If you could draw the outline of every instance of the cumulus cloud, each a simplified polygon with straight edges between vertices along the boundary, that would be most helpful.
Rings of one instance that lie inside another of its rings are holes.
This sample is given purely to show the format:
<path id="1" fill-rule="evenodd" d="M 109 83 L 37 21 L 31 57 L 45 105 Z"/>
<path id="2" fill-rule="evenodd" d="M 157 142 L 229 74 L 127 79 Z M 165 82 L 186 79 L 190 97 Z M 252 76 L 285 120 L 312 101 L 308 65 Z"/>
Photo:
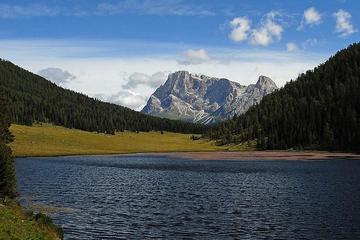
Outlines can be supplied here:
<path id="1" fill-rule="evenodd" d="M 298 45 L 292 42 L 290 42 L 286 44 L 287 51 L 290 52 L 295 52 L 299 50 L 299 47 L 297 46 Z"/>
<path id="2" fill-rule="evenodd" d="M 336 27 L 335 31 L 342 37 L 345 37 L 354 33 L 357 32 L 357 29 L 355 29 L 351 22 L 351 17 L 352 17 L 350 13 L 344 10 L 340 9 L 338 11 L 333 14 L 336 19 Z"/>
<path id="3" fill-rule="evenodd" d="M 251 26 L 250 27 L 251 23 L 246 17 L 236 17 L 238 18 L 234 18 L 230 23 L 230 26 L 232 29 L 231 33 L 229 34 L 229 38 L 235 42 L 239 42 L 247 40 Z"/>
<path id="4" fill-rule="evenodd" d="M 52 82 L 58 85 L 64 85 L 77 78 L 75 76 L 67 71 L 59 68 L 47 68 L 39 71 L 38 70 L 38 75 L 39 75 Z"/>
<path id="5" fill-rule="evenodd" d="M 128 90 L 137 88 L 139 86 L 145 86 L 149 87 L 153 89 L 159 87 L 166 80 L 167 76 L 164 72 L 157 72 L 157 73 L 150 75 L 142 73 L 134 73 L 129 76 L 127 83 L 123 85 L 123 88 Z"/>
<path id="6" fill-rule="evenodd" d="M 93 94 L 92 96 L 104 101 L 109 102 L 128 107 L 135 110 L 140 110 L 145 104 L 150 95 L 154 92 L 154 90 L 164 83 L 167 78 L 167 74 L 164 72 L 157 72 L 153 74 L 148 74 L 136 72 L 130 75 L 130 76 L 125 78 L 127 82 L 122 85 L 122 90 L 114 94 L 107 95 L 103 94 Z"/>
<path id="7" fill-rule="evenodd" d="M 304 20 L 306 24 L 312 25 L 319 24 L 321 21 L 322 16 L 314 7 L 310 7 L 304 11 Z"/>
<path id="8" fill-rule="evenodd" d="M 280 40 L 282 36 L 284 29 L 276 19 L 280 14 L 276 12 L 271 11 L 265 15 L 259 26 L 256 28 L 251 28 L 251 24 L 249 20 L 245 17 L 241 17 L 235 18 L 230 22 L 230 27 L 232 28 L 232 32 L 229 34 L 229 38 L 235 42 L 240 42 L 248 40 L 250 44 L 255 45 L 267 46 L 275 40 Z"/>
<path id="9" fill-rule="evenodd" d="M 178 64 L 183 65 L 201 64 L 206 62 L 210 61 L 210 57 L 207 51 L 203 49 L 197 49 L 195 50 L 191 49 L 182 53 L 184 60 L 182 60 L 178 61 Z"/>
<path id="10" fill-rule="evenodd" d="M 132 91 L 128 90 L 122 90 L 118 92 L 110 95 L 102 94 L 94 94 L 92 95 L 93 97 L 102 101 L 108 102 L 127 107 L 135 110 L 139 110 L 143 106 L 147 99 L 141 95 Z"/>
<path id="11" fill-rule="evenodd" d="M 111 95 L 108 99 L 109 102 L 114 103 L 119 105 L 128 107 L 132 109 L 137 109 L 141 107 L 144 103 L 146 100 L 144 97 L 139 94 L 133 92 L 129 90 L 124 90 L 120 91 L 115 94 Z"/>
<path id="12" fill-rule="evenodd" d="M 266 46 L 273 42 L 275 40 L 273 39 L 280 40 L 283 32 L 283 28 L 280 24 L 276 22 L 276 17 L 280 14 L 273 12 L 269 12 L 266 16 L 260 27 L 256 29 L 253 29 L 251 35 L 250 43 L 254 45 L 259 45 Z"/>
<path id="13" fill-rule="evenodd" d="M 313 7 L 311 7 L 305 10 L 304 9 L 303 17 L 299 27 L 298 26 L 297 30 L 301 30 L 304 29 L 305 25 L 313 26 L 316 25 L 320 24 L 322 19 L 322 14 Z"/>

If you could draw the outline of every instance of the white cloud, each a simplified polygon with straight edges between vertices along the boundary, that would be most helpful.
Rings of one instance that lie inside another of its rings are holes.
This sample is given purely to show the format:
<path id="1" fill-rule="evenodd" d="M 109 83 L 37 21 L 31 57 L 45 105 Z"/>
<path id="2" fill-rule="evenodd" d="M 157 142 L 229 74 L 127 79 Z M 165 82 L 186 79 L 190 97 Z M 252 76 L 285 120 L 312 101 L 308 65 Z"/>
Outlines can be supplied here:
<path id="1" fill-rule="evenodd" d="M 295 52 L 299 50 L 299 47 L 297 46 L 298 45 L 292 42 L 290 42 L 286 44 L 287 51 L 290 52 Z"/>
<path id="2" fill-rule="evenodd" d="M 272 40 L 272 38 L 268 31 L 264 28 L 260 28 L 262 29 L 254 29 L 252 32 L 251 39 L 250 43 L 254 45 L 258 45 L 267 46 Z"/>
<path id="3" fill-rule="evenodd" d="M 158 72 L 151 75 L 136 72 L 130 75 L 126 84 L 123 85 L 123 88 L 128 90 L 132 89 L 136 89 L 138 87 L 149 87 L 153 89 L 157 88 L 158 87 L 162 84 L 163 84 L 167 77 L 167 76 L 168 75 L 163 72 Z"/>
<path id="4" fill-rule="evenodd" d="M 321 21 L 322 16 L 314 7 L 310 7 L 304 11 L 304 20 L 306 24 L 311 25 L 316 25 L 320 23 Z"/>
<path id="5" fill-rule="evenodd" d="M 258 29 L 253 29 L 251 35 L 250 43 L 254 45 L 259 45 L 266 46 L 273 42 L 274 40 L 275 39 L 280 40 L 282 36 L 283 31 L 284 31 L 282 26 L 278 23 L 276 21 L 276 17 L 279 14 L 274 12 L 270 12 L 266 15 L 265 20 Z"/>
<path id="6" fill-rule="evenodd" d="M 45 68 L 47 69 L 42 69 L 37 72 L 37 74 L 54 83 L 58 85 L 65 85 L 76 78 L 77 77 L 65 70 L 63 70 L 59 68 Z"/>
<path id="7" fill-rule="evenodd" d="M 249 33 L 250 29 L 251 29 L 250 25 L 251 25 L 250 21 L 245 17 L 237 17 L 239 18 L 234 18 L 230 23 L 230 25 L 232 29 L 231 33 L 229 34 L 229 38 L 235 42 L 239 42 L 247 40 Z"/>
<path id="8" fill-rule="evenodd" d="M 182 65 L 201 64 L 210 61 L 210 57 L 207 51 L 203 49 L 190 49 L 182 53 L 184 60 L 180 60 L 177 62 L 181 65 Z"/>
<path id="9" fill-rule="evenodd" d="M 258 28 L 251 28 L 251 22 L 245 17 L 241 17 L 235 18 L 230 22 L 230 26 L 232 29 L 231 33 L 229 34 L 229 38 L 235 42 L 240 42 L 248 40 L 250 44 L 254 45 L 258 45 L 267 46 L 275 40 L 280 40 L 282 36 L 284 30 L 282 26 L 278 22 L 276 19 L 279 13 L 271 11 L 265 15 Z"/>
<path id="10" fill-rule="evenodd" d="M 335 13 L 334 12 L 334 16 L 336 19 L 336 30 L 335 30 L 341 37 L 345 37 L 354 33 L 357 32 L 357 29 L 355 29 L 351 22 L 351 17 L 352 17 L 350 13 L 344 10 L 340 9 Z"/>
<path id="11" fill-rule="evenodd" d="M 303 17 L 300 24 L 297 29 L 299 31 L 304 29 L 305 25 L 313 26 L 315 25 L 319 25 L 322 21 L 322 14 L 313 7 L 311 7 L 304 10 Z"/>
<path id="12" fill-rule="evenodd" d="M 105 94 L 94 94 L 92 95 L 93 97 L 103 101 L 112 103 L 123 106 L 140 111 L 142 106 L 144 105 L 144 103 L 147 99 L 139 94 L 131 91 L 129 90 L 122 90 L 113 94 L 109 95 Z"/>
<path id="13" fill-rule="evenodd" d="M 147 99 L 145 99 L 145 97 L 137 93 L 127 90 L 123 90 L 121 91 L 120 91 L 115 94 L 111 95 L 108 99 L 109 102 L 114 103 L 119 105 L 128 107 L 133 109 L 137 109 L 141 107 Z"/>

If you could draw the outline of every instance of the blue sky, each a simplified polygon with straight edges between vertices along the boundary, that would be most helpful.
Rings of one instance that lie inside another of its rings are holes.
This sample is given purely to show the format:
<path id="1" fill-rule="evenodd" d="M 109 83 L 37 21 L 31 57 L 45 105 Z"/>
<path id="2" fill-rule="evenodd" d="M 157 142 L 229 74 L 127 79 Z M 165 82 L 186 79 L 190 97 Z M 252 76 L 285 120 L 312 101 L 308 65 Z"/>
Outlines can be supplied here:
<path id="1" fill-rule="evenodd" d="M 314 67 L 337 51 L 359 40 L 360 14 L 360 2 L 355 0 L 309 1 L 251 1 L 229 0 L 223 1 L 199 0 L 195 1 L 183 0 L 115 0 L 110 1 L 86 0 L 0 0 L 0 57 L 10 60 L 34 72 L 40 72 L 52 80 L 64 78 L 59 84 L 66 87 L 137 109 L 141 107 L 154 89 L 157 83 L 164 81 L 167 73 L 182 69 L 213 76 L 224 77 L 245 84 L 255 82 L 258 75 L 269 75 L 281 86 L 301 72 Z"/>

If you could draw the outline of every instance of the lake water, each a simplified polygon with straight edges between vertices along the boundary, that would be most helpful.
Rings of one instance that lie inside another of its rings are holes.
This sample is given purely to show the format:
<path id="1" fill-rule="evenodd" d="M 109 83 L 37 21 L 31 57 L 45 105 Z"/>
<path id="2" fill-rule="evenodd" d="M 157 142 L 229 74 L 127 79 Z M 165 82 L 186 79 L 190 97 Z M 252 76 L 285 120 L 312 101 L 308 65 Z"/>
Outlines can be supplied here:
<path id="1" fill-rule="evenodd" d="M 19 191 L 22 197 L 31 197 L 32 203 L 41 204 L 70 209 L 52 214 L 55 223 L 63 227 L 66 239 L 237 239 L 360 239 L 360 161 L 341 160 L 325 161 L 205 161 L 189 160 L 173 157 L 132 155 L 126 156 L 63 157 L 16 159 L 16 165 Z"/>

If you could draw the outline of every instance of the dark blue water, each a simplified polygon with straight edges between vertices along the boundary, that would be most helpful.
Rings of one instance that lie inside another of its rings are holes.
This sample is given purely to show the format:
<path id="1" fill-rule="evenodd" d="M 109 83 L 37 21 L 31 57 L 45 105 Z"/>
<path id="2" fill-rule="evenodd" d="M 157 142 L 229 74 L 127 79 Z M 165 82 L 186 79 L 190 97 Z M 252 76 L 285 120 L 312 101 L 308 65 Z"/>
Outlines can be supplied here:
<path id="1" fill-rule="evenodd" d="M 56 223 L 64 227 L 65 239 L 205 239 L 360 239 L 360 161 L 341 160 L 309 162 L 301 161 L 200 161 L 163 157 L 134 155 L 130 156 L 31 158 L 16 160 L 18 188 L 22 196 L 31 196 L 33 202 L 58 207 L 72 208 L 74 211 L 55 212 L 52 216 Z"/>

